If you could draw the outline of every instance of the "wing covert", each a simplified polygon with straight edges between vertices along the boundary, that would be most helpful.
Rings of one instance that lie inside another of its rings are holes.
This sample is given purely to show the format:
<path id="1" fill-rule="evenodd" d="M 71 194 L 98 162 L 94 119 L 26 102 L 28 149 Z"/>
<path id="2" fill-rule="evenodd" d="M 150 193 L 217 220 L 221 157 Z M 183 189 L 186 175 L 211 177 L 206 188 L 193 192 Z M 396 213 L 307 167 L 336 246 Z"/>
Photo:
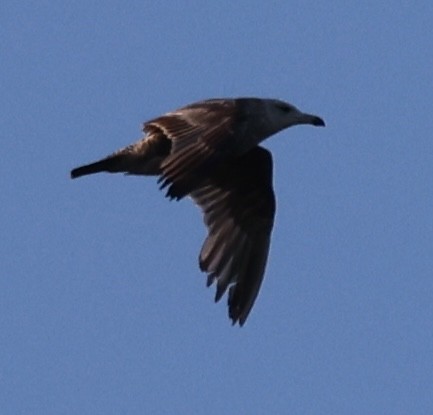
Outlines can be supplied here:
<path id="1" fill-rule="evenodd" d="M 171 152 L 162 164 L 162 172 L 159 182 L 162 188 L 168 187 L 167 196 L 171 198 L 180 199 L 196 188 L 200 181 L 220 163 L 234 154 L 236 147 L 236 138 L 242 135 L 245 124 L 242 120 L 242 107 L 233 100 L 210 100 L 183 108 L 145 123 L 144 130 L 149 131 L 153 129 L 160 129 L 172 142 Z"/>

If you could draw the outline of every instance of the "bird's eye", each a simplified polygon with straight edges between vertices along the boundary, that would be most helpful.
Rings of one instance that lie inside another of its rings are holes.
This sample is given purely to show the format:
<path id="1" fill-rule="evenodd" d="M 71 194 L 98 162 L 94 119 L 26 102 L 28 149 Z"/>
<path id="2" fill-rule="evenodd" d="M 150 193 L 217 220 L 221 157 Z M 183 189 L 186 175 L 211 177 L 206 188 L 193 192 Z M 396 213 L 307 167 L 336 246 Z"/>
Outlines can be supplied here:
<path id="1" fill-rule="evenodd" d="M 289 106 L 284 104 L 278 104 L 277 107 L 284 112 L 286 112 L 287 113 L 292 111 L 292 107 Z"/>

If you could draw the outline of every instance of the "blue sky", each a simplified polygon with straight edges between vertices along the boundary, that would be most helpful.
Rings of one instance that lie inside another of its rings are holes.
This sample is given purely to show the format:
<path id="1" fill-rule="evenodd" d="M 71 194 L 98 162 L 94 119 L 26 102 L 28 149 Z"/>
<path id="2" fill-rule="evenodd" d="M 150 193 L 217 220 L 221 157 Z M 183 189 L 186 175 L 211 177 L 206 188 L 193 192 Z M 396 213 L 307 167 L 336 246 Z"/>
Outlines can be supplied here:
<path id="1" fill-rule="evenodd" d="M 291 2 L 114 2 L 3 1 L 0 5 L 1 77 L 0 121 L 2 126 L 0 245 L 0 405 L 3 414 L 122 414 L 225 413 L 248 414 L 433 414 L 433 80 L 433 3 L 429 2 Z M 188 200 L 169 202 L 158 189 L 155 180 L 117 175 L 102 175 L 70 181 L 70 168 L 92 161 L 140 138 L 141 122 L 198 99 L 231 96 L 254 96 L 282 98 L 327 120 L 327 128 L 292 127 L 264 143 L 273 153 L 278 209 L 265 281 L 250 318 L 242 329 L 230 325 L 224 300 L 213 304 L 214 288 L 205 288 L 205 277 L 198 269 L 197 256 L 206 232 L 198 209 Z"/>

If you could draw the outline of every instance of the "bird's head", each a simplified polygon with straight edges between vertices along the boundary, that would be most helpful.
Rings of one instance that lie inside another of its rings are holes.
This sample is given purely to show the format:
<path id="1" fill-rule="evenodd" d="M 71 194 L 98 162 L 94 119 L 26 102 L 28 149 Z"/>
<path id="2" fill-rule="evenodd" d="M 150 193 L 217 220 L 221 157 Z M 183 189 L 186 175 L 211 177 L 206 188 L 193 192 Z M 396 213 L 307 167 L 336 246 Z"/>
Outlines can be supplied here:
<path id="1" fill-rule="evenodd" d="M 315 126 L 325 126 L 325 123 L 321 117 L 307 113 L 301 112 L 299 109 L 292 105 L 283 101 L 277 100 L 266 100 L 267 113 L 270 123 L 273 127 L 274 133 L 295 125 L 308 124 Z"/>

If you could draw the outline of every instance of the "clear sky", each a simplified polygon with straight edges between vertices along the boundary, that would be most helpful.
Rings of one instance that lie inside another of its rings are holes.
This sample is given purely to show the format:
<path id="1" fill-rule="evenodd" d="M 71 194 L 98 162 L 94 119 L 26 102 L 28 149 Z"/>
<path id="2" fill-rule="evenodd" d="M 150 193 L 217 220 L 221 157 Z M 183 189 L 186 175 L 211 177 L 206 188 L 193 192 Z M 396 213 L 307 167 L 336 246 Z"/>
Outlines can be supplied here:
<path id="1" fill-rule="evenodd" d="M 399 2 L 227 1 L 210 2 L 152 1 L 3 1 L 0 7 L 1 73 L 0 123 L 2 128 L 0 241 L 0 414 L 344 414 L 433 414 L 433 24 L 432 1 Z M 278 209 L 265 281 L 252 313 L 244 328 L 230 326 L 225 301 L 213 304 L 214 288 L 205 288 L 205 276 L 198 270 L 197 255 L 206 234 L 199 211 L 189 199 L 170 203 L 157 188 L 155 179 L 103 174 L 71 182 L 70 168 L 95 160 L 141 137 L 140 125 L 145 120 L 199 99 L 238 96 L 279 97 L 326 119 L 327 128 L 295 127 L 270 138 L 264 145 L 273 152 Z"/>

